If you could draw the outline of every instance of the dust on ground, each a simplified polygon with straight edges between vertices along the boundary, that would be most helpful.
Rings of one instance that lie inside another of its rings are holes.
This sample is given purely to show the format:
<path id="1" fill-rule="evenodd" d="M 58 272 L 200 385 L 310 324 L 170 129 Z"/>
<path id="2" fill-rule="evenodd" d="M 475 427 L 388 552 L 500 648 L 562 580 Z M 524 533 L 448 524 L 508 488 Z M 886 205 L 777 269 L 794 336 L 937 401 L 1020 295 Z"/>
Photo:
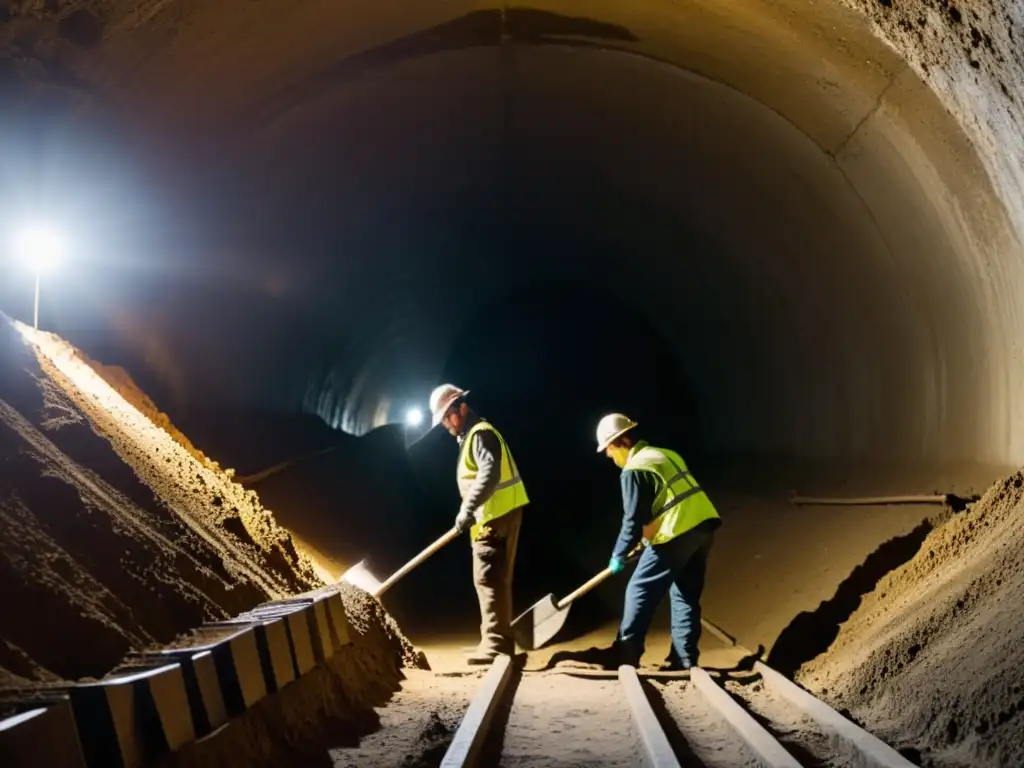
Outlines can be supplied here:
<path id="1" fill-rule="evenodd" d="M 523 677 L 515 694 L 501 744 L 494 748 L 500 748 L 502 766 L 611 766 L 636 765 L 642 762 L 643 749 L 631 715 L 623 699 L 620 684 L 613 680 L 585 680 L 566 677 L 528 676 Z"/>
<path id="2" fill-rule="evenodd" d="M 802 666 L 797 679 L 813 692 L 854 717 L 868 729 L 923 766 L 993 766 L 1024 765 L 1024 629 L 1019 610 L 1024 601 L 1024 560 L 1020 545 L 1024 532 L 1024 474 L 1017 472 L 994 484 L 977 504 L 936 528 L 925 540 L 914 558 L 882 579 L 843 626 L 830 650 Z"/>
<path id="3" fill-rule="evenodd" d="M 784 700 L 771 693 L 760 680 L 746 684 L 733 680 L 725 681 L 725 688 L 752 716 L 782 744 L 785 749 L 807 768 L 855 768 L 863 764 L 863 755 L 851 752 L 810 717 Z"/>
<path id="4" fill-rule="evenodd" d="M 380 719 L 379 729 L 363 738 L 358 746 L 330 750 L 334 768 L 379 768 L 433 766 L 439 765 L 470 702 L 481 683 L 483 671 L 460 677 L 447 677 L 420 670 L 409 670 L 399 692 L 378 712 Z"/>
<path id="5" fill-rule="evenodd" d="M 707 768 L 759 768 L 761 764 L 726 722 L 706 701 L 703 695 L 690 682 L 674 682 L 666 684 L 650 682 L 652 706 L 665 712 L 673 725 L 675 733 L 668 734 L 677 751 L 689 752 L 701 764 Z M 686 744 L 679 742 L 680 737 Z"/>

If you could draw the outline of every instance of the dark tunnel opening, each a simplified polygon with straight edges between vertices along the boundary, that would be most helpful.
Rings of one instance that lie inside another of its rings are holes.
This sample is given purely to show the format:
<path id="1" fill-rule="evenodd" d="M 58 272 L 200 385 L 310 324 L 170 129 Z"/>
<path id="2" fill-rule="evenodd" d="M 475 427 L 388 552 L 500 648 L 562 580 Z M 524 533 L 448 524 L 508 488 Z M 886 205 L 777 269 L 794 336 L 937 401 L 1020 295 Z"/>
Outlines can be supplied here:
<path id="1" fill-rule="evenodd" d="M 510 443 L 532 498 L 524 519 L 520 545 L 525 554 L 516 572 L 517 603 L 528 605 L 551 591 L 567 593 L 603 567 L 611 551 L 621 518 L 617 470 L 605 456 L 597 454 L 594 433 L 598 419 L 608 411 L 624 411 L 640 422 L 643 434 L 650 440 L 675 447 L 691 456 L 700 452 L 695 401 L 671 351 L 670 328 L 649 323 L 643 316 L 601 287 L 583 280 L 534 282 L 495 299 L 470 320 L 458 336 L 444 370 L 444 380 L 472 382 L 471 406 L 483 417 L 492 421 Z M 437 532 L 452 523 L 459 504 L 453 473 L 458 453 L 455 441 L 439 428 L 411 448 L 409 455 Z M 439 556 L 424 584 L 442 578 L 446 584 L 466 583 L 469 565 L 464 545 L 456 545 L 454 553 Z M 437 604 L 450 600 L 451 617 L 471 627 L 475 608 L 470 590 L 455 588 L 456 595 L 433 598 L 430 616 L 415 617 L 406 613 L 410 627 L 436 619 Z M 608 618 L 609 606 L 595 602 L 573 615 L 579 629 Z M 395 600 L 418 591 L 414 583 L 396 589 Z"/>

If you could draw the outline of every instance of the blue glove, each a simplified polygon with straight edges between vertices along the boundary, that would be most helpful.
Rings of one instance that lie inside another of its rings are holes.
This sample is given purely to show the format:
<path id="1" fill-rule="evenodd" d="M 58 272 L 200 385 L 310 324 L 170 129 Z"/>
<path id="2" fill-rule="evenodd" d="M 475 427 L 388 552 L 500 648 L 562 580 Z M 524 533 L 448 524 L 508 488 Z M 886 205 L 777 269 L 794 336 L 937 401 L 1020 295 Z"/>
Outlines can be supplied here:
<path id="1" fill-rule="evenodd" d="M 612 574 L 618 574 L 624 569 L 625 565 L 623 558 L 613 556 L 609 562 L 608 568 L 611 570 Z"/>
<path id="2" fill-rule="evenodd" d="M 455 521 L 455 526 L 460 533 L 464 533 L 469 530 L 475 522 L 473 516 L 467 511 L 460 511 Z"/>

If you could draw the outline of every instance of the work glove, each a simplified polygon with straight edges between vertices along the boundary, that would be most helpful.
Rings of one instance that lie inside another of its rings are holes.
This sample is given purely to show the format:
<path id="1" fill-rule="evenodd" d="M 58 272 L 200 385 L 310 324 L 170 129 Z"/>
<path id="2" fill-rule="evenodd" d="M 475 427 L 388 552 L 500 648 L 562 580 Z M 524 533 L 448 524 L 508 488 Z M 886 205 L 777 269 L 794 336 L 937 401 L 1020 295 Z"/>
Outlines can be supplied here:
<path id="1" fill-rule="evenodd" d="M 474 518 L 470 512 L 463 510 L 457 516 L 455 522 L 455 526 L 460 534 L 469 531 L 474 522 Z"/>
<path id="2" fill-rule="evenodd" d="M 608 568 L 611 570 L 612 574 L 618 574 L 625 568 L 625 562 L 623 558 L 615 556 L 613 556 L 609 562 Z"/>

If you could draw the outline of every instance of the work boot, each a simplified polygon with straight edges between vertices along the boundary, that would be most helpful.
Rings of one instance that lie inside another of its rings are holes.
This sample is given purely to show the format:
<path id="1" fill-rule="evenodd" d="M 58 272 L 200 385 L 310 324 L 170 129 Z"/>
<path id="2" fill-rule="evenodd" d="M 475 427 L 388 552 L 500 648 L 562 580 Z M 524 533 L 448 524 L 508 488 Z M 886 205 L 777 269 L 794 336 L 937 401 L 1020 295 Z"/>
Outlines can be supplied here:
<path id="1" fill-rule="evenodd" d="M 610 660 L 615 666 L 626 665 L 636 667 L 640 667 L 640 662 L 641 654 L 637 653 L 637 650 L 628 643 L 616 640 L 610 649 Z"/>
<path id="2" fill-rule="evenodd" d="M 466 657 L 466 663 L 470 665 L 480 665 L 478 666 L 490 665 L 499 654 L 496 650 L 478 649 Z"/>
<path id="3" fill-rule="evenodd" d="M 669 653 L 664 662 L 657 670 L 664 672 L 686 671 L 696 665 L 687 660 L 682 660 L 675 652 L 673 647 Z"/>

